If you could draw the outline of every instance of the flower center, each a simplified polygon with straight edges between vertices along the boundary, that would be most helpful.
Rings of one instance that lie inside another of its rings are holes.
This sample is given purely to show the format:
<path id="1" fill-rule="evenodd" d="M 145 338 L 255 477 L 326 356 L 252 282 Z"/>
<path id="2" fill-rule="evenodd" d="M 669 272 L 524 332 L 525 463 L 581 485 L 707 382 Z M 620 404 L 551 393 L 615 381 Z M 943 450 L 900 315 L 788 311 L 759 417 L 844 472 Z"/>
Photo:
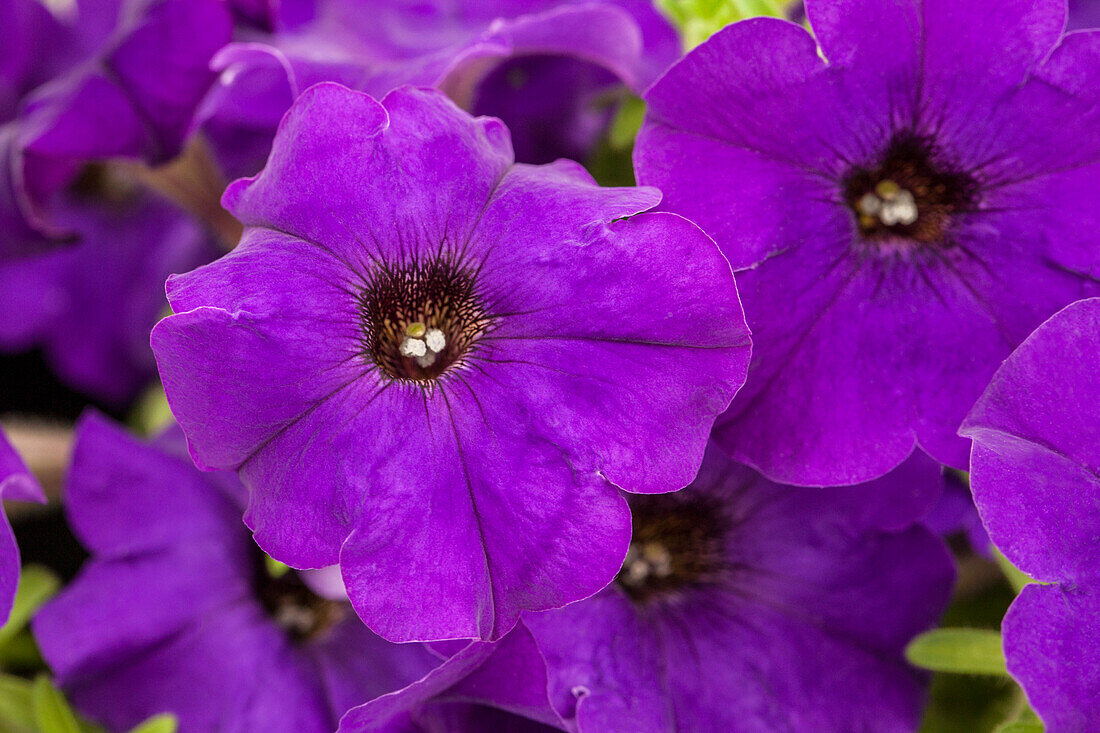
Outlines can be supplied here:
<path id="1" fill-rule="evenodd" d="M 924 244 L 949 244 L 951 218 L 973 206 L 976 193 L 976 184 L 968 174 L 953 171 L 936 160 L 935 152 L 930 142 L 911 133 L 900 133 L 893 137 L 876 168 L 855 168 L 844 181 L 844 197 L 855 215 L 861 235 L 865 241 L 879 241 L 887 239 L 904 239 Z"/>
<path id="2" fill-rule="evenodd" d="M 129 205 L 140 195 L 141 187 L 135 176 L 124 166 L 110 163 L 92 162 L 83 166 L 69 187 L 70 192 L 77 198 L 119 208 Z"/>
<path id="3" fill-rule="evenodd" d="M 631 498 L 633 535 L 624 564 L 615 581 L 635 602 L 642 603 L 658 597 L 674 596 L 689 588 L 716 581 L 720 571 L 727 566 L 723 551 L 725 523 L 721 506 L 715 501 L 704 498 L 683 499 L 675 496 L 636 496 Z"/>
<path id="4" fill-rule="evenodd" d="M 307 641 L 317 636 L 342 619 L 348 611 L 348 604 L 323 598 L 317 595 L 305 584 L 294 570 L 284 567 L 277 571 L 271 570 L 264 556 L 260 553 L 254 580 L 254 588 L 269 617 L 295 641 Z"/>
<path id="5" fill-rule="evenodd" d="M 394 379 L 418 382 L 433 382 L 466 355 L 491 323 L 476 293 L 474 274 L 447 257 L 439 257 L 427 262 L 415 262 L 395 267 L 382 267 L 360 296 L 360 311 L 365 352 L 384 373 Z"/>

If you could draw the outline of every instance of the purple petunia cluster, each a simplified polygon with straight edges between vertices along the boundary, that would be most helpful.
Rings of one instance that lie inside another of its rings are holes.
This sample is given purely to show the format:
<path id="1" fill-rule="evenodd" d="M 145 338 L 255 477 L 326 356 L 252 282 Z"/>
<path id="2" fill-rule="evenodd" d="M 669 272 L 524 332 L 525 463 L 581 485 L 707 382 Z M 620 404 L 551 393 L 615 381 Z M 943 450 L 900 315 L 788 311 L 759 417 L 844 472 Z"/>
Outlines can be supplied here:
<path id="1" fill-rule="evenodd" d="M 683 48 L 710 21 L 701 2 L 632 0 L 0 0 L 0 353 L 39 355 L 55 380 L 90 405 L 52 454 L 33 440 L 36 423 L 0 413 L 0 494 L 7 501 L 58 503 L 81 554 L 57 595 L 34 589 L 19 556 L 41 562 L 29 520 L 51 512 L 10 505 L 0 528 L 0 614 L 17 626 L 0 628 L 0 729 L 306 733 L 938 731 L 928 672 L 966 672 L 977 651 L 939 643 L 940 620 L 964 614 L 976 578 L 1002 567 L 1023 589 L 996 614 L 1003 635 L 991 653 L 1016 716 L 1001 730 L 1100 731 L 1100 30 L 1096 4 L 1058 0 L 816 0 L 716 27 L 698 47 Z"/>

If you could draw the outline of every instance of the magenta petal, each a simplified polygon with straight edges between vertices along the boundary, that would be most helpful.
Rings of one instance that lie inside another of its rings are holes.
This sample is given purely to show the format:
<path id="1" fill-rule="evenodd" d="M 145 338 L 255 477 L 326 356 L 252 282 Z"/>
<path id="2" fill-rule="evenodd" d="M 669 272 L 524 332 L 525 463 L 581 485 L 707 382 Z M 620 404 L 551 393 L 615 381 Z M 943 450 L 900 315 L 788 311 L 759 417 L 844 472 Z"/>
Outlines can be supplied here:
<path id="1" fill-rule="evenodd" d="M 496 185 L 512 163 L 512 150 L 504 127 L 496 120 L 471 118 L 447 102 L 440 92 L 406 87 L 391 93 L 381 102 L 328 82 L 308 89 L 282 121 L 267 168 L 255 178 L 237 181 L 225 191 L 224 205 L 247 226 L 271 228 L 317 244 L 344 259 L 350 268 L 367 264 L 374 258 L 398 253 L 399 244 L 390 233 L 395 221 L 399 236 L 423 235 L 438 241 L 465 242 Z M 327 118 L 323 128 L 317 128 L 317 115 Z M 433 181 L 430 190 L 422 182 Z"/>
<path id="2" fill-rule="evenodd" d="M 225 515 L 238 513 L 238 497 L 222 492 L 209 476 L 198 473 L 185 457 L 167 454 L 157 445 L 136 443 L 125 430 L 93 411 L 82 417 L 76 429 L 80 437 L 75 445 L 65 493 L 66 507 L 71 525 L 85 547 L 94 552 L 115 555 L 145 552 L 162 549 L 184 537 L 196 539 L 216 534 L 226 523 Z M 129 489 L 135 482 L 148 487 L 140 493 Z M 124 474 L 120 473 L 118 466 L 128 463 L 132 468 Z M 174 519 L 185 515 L 189 520 L 183 526 Z"/>
<path id="3" fill-rule="evenodd" d="M 480 642 L 471 642 L 422 678 L 402 689 L 380 697 L 369 703 L 349 710 L 340 721 L 340 731 L 377 730 L 384 733 L 401 733 L 410 730 L 408 714 L 410 710 L 443 692 L 472 672 L 493 655 L 497 645 Z"/>
<path id="4" fill-rule="evenodd" d="M 1100 646 L 1100 596 L 1095 588 L 1074 588 L 1061 585 L 1046 586 L 1027 585 L 1013 603 L 1003 621 L 1004 648 L 1008 670 L 1025 689 L 1030 705 L 1039 714 L 1049 733 L 1066 733 L 1090 730 L 1100 718 L 1100 668 L 1097 651 Z"/>
<path id="5" fill-rule="evenodd" d="M 45 503 L 46 499 L 39 484 L 9 442 L 4 434 L 0 431 L 0 499 Z M 17 588 L 20 569 L 20 557 L 14 534 L 6 515 L 0 509 L 0 623 L 6 620 L 10 612 Z"/>
<path id="6" fill-rule="evenodd" d="M 755 350 L 746 386 L 723 420 L 718 439 L 734 454 L 774 479 L 803 486 L 865 482 L 894 468 L 917 445 L 941 463 L 965 469 L 970 445 L 956 430 L 999 364 L 1041 320 L 1073 300 L 1098 294 L 1097 240 L 1093 213 L 1100 153 L 1095 144 L 1100 33 L 1061 35 L 1065 11 L 1060 0 L 809 1 L 807 11 L 815 36 L 789 22 L 758 18 L 726 27 L 683 58 L 647 91 L 648 113 L 634 153 L 639 181 L 665 190 L 664 208 L 690 216 L 713 236 L 735 267 Z M 876 209 L 879 188 L 899 191 L 905 216 L 896 219 L 892 204 Z"/>
<path id="7" fill-rule="evenodd" d="M 454 637 L 498 639 L 514 625 L 522 609 L 556 607 L 598 591 L 620 567 L 629 537 L 626 503 L 592 471 L 583 472 L 563 461 L 560 447 L 527 436 L 528 415 L 524 406 L 507 409 L 513 391 L 485 376 L 464 377 L 461 386 L 447 386 L 428 406 L 400 394 L 384 394 L 363 421 L 350 427 L 353 433 L 365 434 L 381 415 L 405 428 L 395 442 L 374 439 L 376 449 L 388 457 L 373 467 L 374 487 L 360 525 L 348 538 L 339 557 L 352 604 L 371 628 L 393 642 Z"/>
<path id="8" fill-rule="evenodd" d="M 1096 378 L 1100 348 L 1100 298 L 1077 302 L 1056 314 L 1029 336 L 1004 363 L 965 421 L 961 433 L 974 439 L 971 467 L 971 489 L 991 540 L 1013 564 L 1032 577 L 1054 585 L 1025 587 L 1002 622 L 1008 670 L 1024 688 L 1033 707 L 1051 731 L 1088 730 L 1100 714 L 1096 623 L 1100 607 L 1097 600 L 1100 518 L 1100 389 Z"/>
<path id="9" fill-rule="evenodd" d="M 890 492 L 904 484 L 904 477 L 850 487 L 802 488 L 773 484 L 712 449 L 694 483 L 679 493 L 655 497 L 631 497 L 636 535 L 671 552 L 672 586 L 628 579 L 641 555 L 636 553 L 616 582 L 593 598 L 556 610 L 524 616 L 550 671 L 550 697 L 558 713 L 581 733 L 689 730 L 773 731 L 778 730 L 914 730 L 920 715 L 923 678 L 903 660 L 903 647 L 913 636 L 933 625 L 949 597 L 953 573 L 947 549 L 923 527 L 912 527 L 938 486 L 925 484 L 923 501 L 910 501 Z M 686 515 L 695 517 L 691 544 L 662 541 L 662 531 L 672 538 Z M 707 569 L 691 579 L 680 576 L 687 571 L 689 556 Z M 706 515 L 678 513 L 692 506 L 706 509 Z M 867 692 L 854 701 L 844 692 L 853 688 Z"/>
<path id="10" fill-rule="evenodd" d="M 1095 540 L 1100 521 L 1100 479 L 1096 478 L 1100 465 L 1100 412 L 1100 387 L 1095 377 L 1100 346 L 1100 299 L 1090 299 L 1065 308 L 1032 334 L 1000 369 L 964 424 L 963 433 L 974 438 L 971 484 L 976 503 L 993 542 L 1023 571 L 1043 581 L 1096 579 L 1100 551 Z"/>

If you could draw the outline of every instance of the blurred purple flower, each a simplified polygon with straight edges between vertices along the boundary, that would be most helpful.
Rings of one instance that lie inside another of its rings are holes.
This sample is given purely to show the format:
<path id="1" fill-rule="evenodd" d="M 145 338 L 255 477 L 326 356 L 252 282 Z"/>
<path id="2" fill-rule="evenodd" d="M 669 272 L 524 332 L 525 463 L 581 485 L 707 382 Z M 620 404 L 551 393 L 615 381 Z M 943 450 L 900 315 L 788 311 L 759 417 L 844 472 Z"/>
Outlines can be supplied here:
<path id="1" fill-rule="evenodd" d="M 973 500 L 970 489 L 965 477 L 953 471 L 945 471 L 942 476 L 943 491 L 938 501 L 923 521 L 927 527 L 941 536 L 964 535 L 972 552 L 987 558 L 992 558 L 992 545 Z"/>
<path id="2" fill-rule="evenodd" d="M 663 190 L 664 208 L 689 216 L 714 236 L 734 266 L 754 341 L 753 365 L 744 391 L 718 426 L 717 440 L 774 480 L 806 485 L 848 484 L 883 475 L 919 445 L 939 462 L 965 470 L 970 446 L 955 431 L 1002 359 L 1040 322 L 1065 304 L 1096 291 L 1100 265 L 1100 210 L 1094 204 L 1100 184 L 1100 33 L 1062 35 L 1065 0 L 809 0 L 806 11 L 817 38 L 791 22 L 763 17 L 726 27 L 671 69 L 646 95 L 649 114 L 634 153 L 640 181 Z"/>
<path id="3" fill-rule="evenodd" d="M 275 578 L 239 520 L 245 491 L 230 473 L 200 474 L 187 458 L 177 429 L 146 445 L 94 414 L 81 420 L 65 500 L 69 521 L 93 556 L 76 580 L 38 614 L 34 622 L 36 638 L 62 686 L 81 710 L 114 731 L 125 731 L 152 714 L 167 711 L 179 716 L 182 731 L 254 731 L 302 733 L 333 731 L 348 709 L 385 694 L 378 704 L 393 714 L 370 730 L 387 731 L 419 730 L 414 721 L 433 718 L 432 705 L 455 700 L 478 702 L 477 680 L 531 660 L 532 642 L 518 633 L 495 646 L 476 641 L 447 656 L 420 645 L 390 645 L 367 630 L 345 603 L 320 597 L 293 570 Z M 538 680 L 539 668 L 526 673 Z"/>
<path id="4" fill-rule="evenodd" d="M 67 383 L 112 405 L 126 405 L 155 373 L 155 363 L 148 341 L 148 333 L 167 308 L 162 285 L 169 274 L 188 271 L 216 257 L 219 251 L 204 229 L 178 209 L 134 185 L 111 203 L 98 192 L 73 194 L 73 201 L 65 207 L 63 222 L 70 222 L 81 231 L 81 242 L 0 266 L 0 348 L 14 352 L 35 346 L 41 347 L 52 369 Z M 90 170 L 96 175 L 119 176 L 107 166 Z"/>
<path id="5" fill-rule="evenodd" d="M 1031 704 L 1051 732 L 1093 730 L 1100 719 L 1100 542 L 1100 379 L 1100 299 L 1091 299 L 1068 306 L 1036 330 L 1001 367 L 963 425 L 962 433 L 974 439 L 971 480 L 974 498 L 994 544 L 1020 570 L 1044 584 L 1028 584 L 1010 607 L 1002 626 L 1008 670 L 1024 689 Z"/>
<path id="6" fill-rule="evenodd" d="M 12 116 L 0 129 L 0 146 L 5 173 L 0 184 L 0 216 L 6 224 L 0 237 L 0 261 L 41 251 L 44 237 L 80 236 L 79 228 L 59 225 L 54 209 L 89 161 L 123 158 L 161 164 L 177 154 L 192 123 L 192 113 L 215 77 L 208 67 L 212 54 L 229 40 L 228 14 L 219 0 L 83 0 L 75 5 L 73 13 L 59 18 L 45 14 L 38 0 L 14 0 L 10 12 L 25 25 L 33 23 L 34 33 L 16 30 L 20 41 L 3 48 L 4 65 L 15 69 L 7 84 L 22 94 L 17 103 L 4 105 Z M 64 51 L 54 51 L 52 43 L 40 54 L 44 40 L 51 39 Z M 30 79 L 42 85 L 31 88 Z M 39 72 L 39 63 L 49 72 Z"/>
<path id="7" fill-rule="evenodd" d="M 168 281 L 169 299 L 176 313 L 154 328 L 152 340 L 170 405 L 186 432 L 198 466 L 238 470 L 253 493 L 246 520 L 264 550 L 296 568 L 341 564 L 352 602 L 370 627 L 388 639 L 501 638 L 524 610 L 557 607 L 599 591 L 618 571 L 630 536 L 627 506 L 610 482 L 637 493 L 672 491 L 691 482 L 715 416 L 725 409 L 744 377 L 750 345 L 729 266 L 708 238 L 680 216 L 641 213 L 659 201 L 654 189 L 602 188 L 569 160 L 546 166 L 514 165 L 507 130 L 497 119 L 471 118 L 436 91 L 401 88 L 379 101 L 333 84 L 321 84 L 302 94 L 283 123 L 264 172 L 229 187 L 224 203 L 247 226 L 240 247 L 211 265 Z"/>
<path id="8" fill-rule="evenodd" d="M 227 12 L 218 0 L 80 0 L 68 15 L 52 16 L 38 0 L 13 0 L 0 11 L 0 271 L 0 349 L 15 350 L 41 346 L 60 377 L 73 386 L 117 407 L 125 404 L 155 371 L 146 336 L 164 307 L 163 282 L 169 273 L 187 270 L 213 258 L 217 252 L 200 226 L 142 188 L 135 163 L 158 164 L 176 156 L 190 127 L 194 109 L 215 77 L 208 67 L 212 54 L 230 38 Z"/>
<path id="9" fill-rule="evenodd" d="M 586 157 L 608 124 L 625 87 L 639 93 L 682 53 L 678 34 L 647 0 L 440 0 L 418 3 L 376 0 L 367 12 L 362 0 L 307 0 L 283 5 L 275 15 L 273 34 L 247 33 L 219 54 L 215 63 L 223 72 L 201 115 L 229 177 L 254 174 L 263 164 L 279 121 L 292 102 L 308 85 L 332 80 L 379 97 L 401 84 L 439 87 L 466 109 L 503 118 L 514 130 L 517 158 L 524 162 L 548 162 L 558 157 Z"/>
<path id="10" fill-rule="evenodd" d="M 3 432 L 0 430 L 0 499 L 41 503 L 45 503 L 46 499 L 40 486 L 9 442 Z M 4 512 L 0 508 L 0 626 L 6 621 L 11 611 L 17 588 L 20 570 L 20 554 L 12 528 Z"/>
<path id="11" fill-rule="evenodd" d="M 695 483 L 674 495 L 630 497 L 634 531 L 629 553 L 615 583 L 595 597 L 558 610 L 523 617 L 549 666 L 551 701 L 579 733 L 644 733 L 687 730 L 727 731 L 826 730 L 913 731 L 919 722 L 926 677 L 905 663 L 902 650 L 913 636 L 935 625 L 951 593 L 952 562 L 942 543 L 925 528 L 913 525 L 939 493 L 937 478 L 908 463 L 905 471 L 862 486 L 810 489 L 776 485 L 711 448 Z"/>

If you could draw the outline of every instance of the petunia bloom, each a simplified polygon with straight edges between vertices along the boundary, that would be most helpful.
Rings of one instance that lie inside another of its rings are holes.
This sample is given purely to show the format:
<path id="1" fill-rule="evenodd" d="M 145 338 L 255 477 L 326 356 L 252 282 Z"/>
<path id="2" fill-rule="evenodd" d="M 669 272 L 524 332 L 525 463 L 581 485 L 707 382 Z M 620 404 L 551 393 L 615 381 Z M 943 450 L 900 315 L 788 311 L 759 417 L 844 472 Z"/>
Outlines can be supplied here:
<path id="1" fill-rule="evenodd" d="M 179 152 L 192 122 L 192 114 L 215 77 L 208 67 L 213 53 L 230 39 L 229 15 L 219 0 L 82 0 L 54 16 L 35 0 L 12 0 L 6 10 L 13 25 L 0 32 L 14 34 L 17 41 L 0 45 L 0 73 L 9 72 L 7 105 L 0 91 L 0 158 L 4 163 L 0 186 L 0 262 L 43 251 L 45 239 L 78 237 L 80 232 L 55 219 L 56 197 L 80 179 L 88 162 L 119 158 L 162 164 Z"/>
<path id="2" fill-rule="evenodd" d="M 127 404 L 155 374 L 155 362 L 148 344 L 149 331 L 166 309 L 162 283 L 169 274 L 187 271 L 215 258 L 219 251 L 211 236 L 182 211 L 145 190 L 109 165 L 92 165 L 68 196 L 61 219 L 79 230 L 80 242 L 0 266 L 0 349 L 11 352 L 40 347 L 51 369 L 67 384 L 106 403 L 118 406 Z"/>
<path id="3" fill-rule="evenodd" d="M 0 499 L 44 503 L 46 499 L 39 484 L 1 430 L 0 432 Z M 17 588 L 20 569 L 20 554 L 12 528 L 4 512 L 0 508 L 0 625 L 7 620 L 12 608 Z"/>
<path id="4" fill-rule="evenodd" d="M 627 508 L 615 486 L 642 493 L 673 491 L 691 482 L 715 417 L 728 406 L 746 371 L 750 342 L 728 264 L 711 241 L 689 222 L 673 214 L 637 214 L 657 204 L 660 194 L 649 188 L 599 188 L 579 165 L 565 160 L 546 166 L 514 165 L 507 130 L 498 120 L 468 116 L 437 91 L 401 88 L 381 101 L 333 84 L 320 84 L 303 93 L 284 121 L 264 172 L 229 186 L 223 203 L 246 227 L 240 247 L 211 265 L 168 281 L 168 297 L 176 314 L 158 324 L 151 339 L 168 399 L 200 467 L 238 470 L 252 493 L 246 519 L 261 547 L 281 561 L 300 569 L 340 564 L 352 603 L 369 626 L 387 639 L 500 638 L 526 609 L 551 609 L 593 594 L 615 577 L 631 533 Z"/>
<path id="5" fill-rule="evenodd" d="M 638 94 L 681 55 L 680 39 L 670 23 L 646 0 L 470 0 L 417 2 L 373 0 L 370 13 L 364 13 L 361 0 L 308 0 L 269 10 L 271 33 L 246 33 L 216 56 L 215 65 L 222 74 L 199 116 L 228 175 L 251 175 L 262 167 L 278 123 L 295 98 L 313 83 L 334 81 L 379 97 L 402 84 L 439 87 L 468 111 L 501 117 L 511 129 L 518 160 L 540 164 L 561 157 L 583 159 L 606 129 L 626 88 Z"/>
<path id="6" fill-rule="evenodd" d="M 229 40 L 228 14 L 219 0 L 85 0 L 69 5 L 52 3 L 56 16 L 37 0 L 10 0 L 0 11 L 0 242 L 0 349 L 11 352 L 39 346 L 53 369 L 68 384 L 113 406 L 125 405 L 155 372 L 147 334 L 165 307 L 162 284 L 169 273 L 189 270 L 217 256 L 209 235 L 181 211 L 150 193 L 138 178 L 138 164 L 161 164 L 178 154 L 190 127 L 193 112 L 215 76 L 208 66 L 214 51 Z"/>
<path id="7" fill-rule="evenodd" d="M 1023 687 L 1032 706 L 1051 732 L 1094 730 L 1100 721 L 1100 518 L 1100 304 L 1100 299 L 1090 299 L 1068 306 L 1037 329 L 1002 366 L 965 421 L 962 432 L 973 439 L 971 485 L 975 501 L 994 544 L 1021 571 L 1045 584 L 1028 584 L 1009 608 L 1002 627 L 1008 670 Z"/>
<path id="8" fill-rule="evenodd" d="M 627 558 L 615 582 L 597 596 L 561 609 L 523 617 L 549 667 L 551 698 L 560 714 L 580 733 L 655 733 L 665 731 L 913 731 L 919 722 L 926 678 L 903 660 L 903 648 L 913 636 L 935 624 L 949 597 L 953 578 L 952 562 L 942 543 L 916 521 L 940 492 L 935 477 L 913 485 L 915 465 L 865 485 L 824 489 L 776 485 L 712 447 L 694 484 L 676 494 L 630 497 L 634 533 Z"/>
<path id="9" fill-rule="evenodd" d="M 790 22 L 766 17 L 726 27 L 676 65 L 647 92 L 648 115 L 634 154 L 640 181 L 663 190 L 663 208 L 689 216 L 713 236 L 734 265 L 754 343 L 753 362 L 745 389 L 718 426 L 718 439 L 738 457 L 775 480 L 805 485 L 851 484 L 885 474 L 919 446 L 941 463 L 966 470 L 969 445 L 956 430 L 1001 361 L 1043 320 L 1068 303 L 1098 291 L 1100 236 L 1093 201 L 1100 186 L 1100 140 L 1095 133 L 1100 111 L 1100 34 L 1063 34 L 1065 0 L 808 0 L 805 9 L 815 35 Z"/>
<path id="10" fill-rule="evenodd" d="M 495 645 L 475 641 L 446 655 L 419 645 L 392 645 L 368 631 L 344 602 L 316 594 L 311 587 L 325 584 L 293 571 L 274 575 L 240 519 L 245 490 L 231 473 L 199 473 L 187 458 L 178 428 L 170 430 L 151 443 L 139 441 L 102 418 L 89 414 L 79 423 L 72 467 L 64 497 L 68 520 L 92 556 L 75 581 L 35 616 L 34 633 L 58 680 L 81 711 L 115 731 L 125 731 L 150 715 L 166 711 L 176 714 L 184 731 L 267 731 L 273 733 L 329 733 L 348 710 L 375 698 L 391 714 L 369 729 L 383 733 L 418 730 L 419 721 L 451 714 L 458 702 L 478 703 L 478 678 L 497 677 L 529 656 L 534 642 L 518 633 Z"/>

